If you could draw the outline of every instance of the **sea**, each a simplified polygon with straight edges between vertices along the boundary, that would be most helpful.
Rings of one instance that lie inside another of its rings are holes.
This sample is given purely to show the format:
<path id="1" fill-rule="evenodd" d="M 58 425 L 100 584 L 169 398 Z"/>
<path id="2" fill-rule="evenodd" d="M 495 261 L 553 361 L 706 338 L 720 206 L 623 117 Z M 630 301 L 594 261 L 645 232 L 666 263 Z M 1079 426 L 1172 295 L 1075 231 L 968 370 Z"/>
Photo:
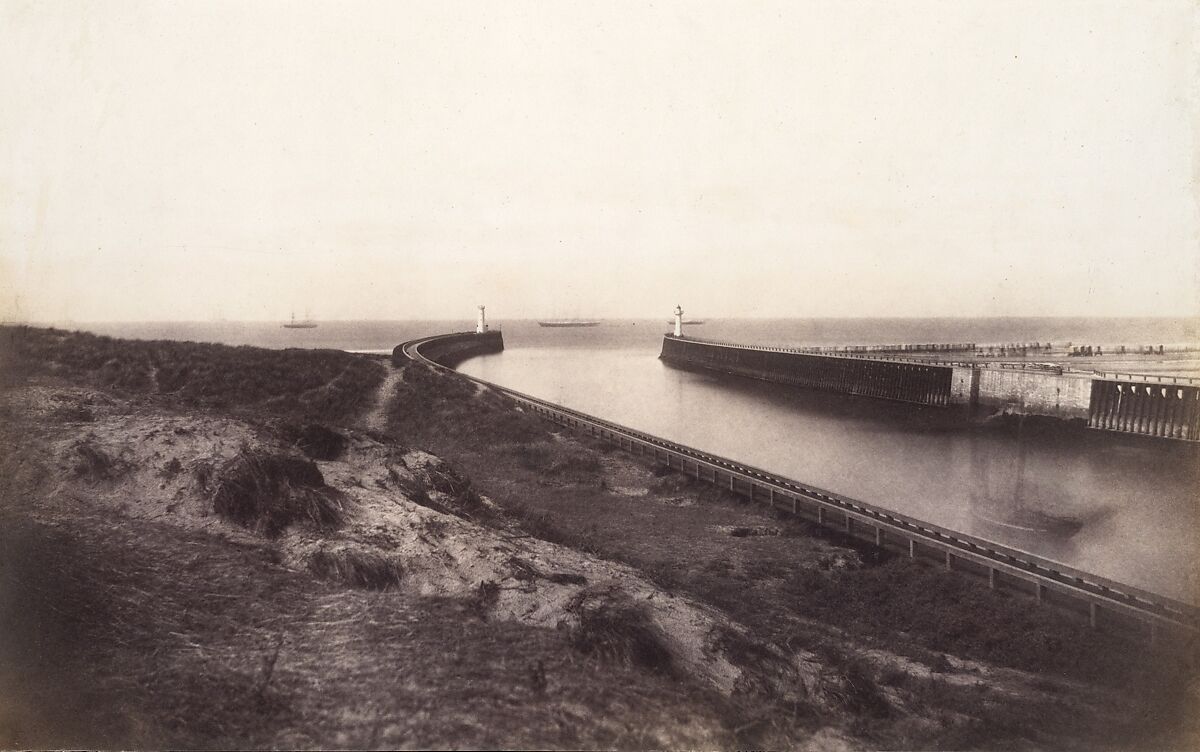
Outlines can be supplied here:
<path id="1" fill-rule="evenodd" d="M 1200 453 L 1194 445 L 1078 429 L 1064 430 L 1020 423 L 980 425 L 949 419 L 939 409 L 815 392 L 736 377 L 673 367 L 658 359 L 663 335 L 670 327 L 666 316 L 655 320 L 608 320 L 595 327 L 542 328 L 533 321 L 495 321 L 505 338 L 505 352 L 470 359 L 458 367 L 464 373 L 885 508 L 1020 549 L 1159 594 L 1200 604 Z M 959 342 L 990 344 L 1033 342 L 1170 346 L 1200 342 L 1196 319 L 985 318 L 939 319 L 714 319 L 686 329 L 689 335 L 722 341 L 790 346 Z M 397 343 L 420 336 L 473 329 L 473 320 L 322 322 L 317 329 L 283 329 L 278 323 L 236 322 L 73 324 L 69 327 L 122 337 L 207 341 L 268 347 L 334 348 L 359 352 L 389 352 Z M 1200 361 L 1177 360 L 1155 364 L 1170 372 L 1200 372 Z"/>

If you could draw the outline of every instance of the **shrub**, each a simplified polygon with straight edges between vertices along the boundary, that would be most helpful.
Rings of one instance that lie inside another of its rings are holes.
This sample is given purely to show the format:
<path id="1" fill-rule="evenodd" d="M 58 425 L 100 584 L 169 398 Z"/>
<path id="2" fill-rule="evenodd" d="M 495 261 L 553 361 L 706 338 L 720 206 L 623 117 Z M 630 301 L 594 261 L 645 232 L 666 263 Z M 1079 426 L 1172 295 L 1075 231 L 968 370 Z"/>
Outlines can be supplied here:
<path id="1" fill-rule="evenodd" d="M 673 667 L 673 658 L 658 629 L 642 606 L 627 602 L 605 600 L 589 603 L 586 598 L 571 605 L 578 615 L 579 623 L 570 631 L 570 644 L 581 653 L 626 666 L 642 668 L 657 673 L 669 673 Z"/>
<path id="2" fill-rule="evenodd" d="M 838 673 L 839 687 L 834 693 L 844 708 L 855 715 L 876 718 L 883 718 L 891 715 L 891 706 L 875 679 L 871 668 L 862 658 L 846 655 L 836 648 L 827 645 L 822 647 L 821 652 L 830 666 Z"/>
<path id="3" fill-rule="evenodd" d="M 87 478 L 95 480 L 113 480 L 125 474 L 129 469 L 128 464 L 122 460 L 112 457 L 103 450 L 88 441 L 84 440 L 76 443 L 73 447 L 74 460 L 72 469 L 76 477 Z"/>
<path id="4" fill-rule="evenodd" d="M 244 448 L 219 469 L 212 484 L 211 498 L 217 513 L 264 535 L 276 536 L 292 522 L 303 521 L 326 527 L 338 525 L 342 520 L 341 494 L 325 485 L 321 472 L 312 461 L 302 458 Z"/>
<path id="5" fill-rule="evenodd" d="M 333 460 L 338 458 L 344 451 L 348 441 L 344 435 L 321 424 L 311 423 L 301 428 L 295 441 L 297 447 L 309 457 L 316 460 Z"/>
<path id="6" fill-rule="evenodd" d="M 469 603 L 470 608 L 479 619 L 485 620 L 498 601 L 500 592 L 500 584 L 494 580 L 486 580 L 480 582 L 470 596 Z"/>
<path id="7" fill-rule="evenodd" d="M 308 564 L 309 571 L 321 578 L 335 580 L 356 587 L 377 590 L 384 590 L 401 585 L 403 571 L 400 564 L 374 552 L 349 548 L 329 549 L 322 548 L 316 551 L 309 557 Z"/>

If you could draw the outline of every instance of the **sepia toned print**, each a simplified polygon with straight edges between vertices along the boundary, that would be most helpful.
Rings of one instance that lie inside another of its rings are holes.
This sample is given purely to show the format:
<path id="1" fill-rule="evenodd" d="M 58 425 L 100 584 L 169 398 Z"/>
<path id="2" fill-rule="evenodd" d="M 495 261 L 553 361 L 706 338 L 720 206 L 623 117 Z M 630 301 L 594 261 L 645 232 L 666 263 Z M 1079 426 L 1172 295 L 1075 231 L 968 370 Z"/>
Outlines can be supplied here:
<path id="1" fill-rule="evenodd" d="M 1200 744 L 1200 655 L 1200 218 L 1195 190 L 1199 13 L 1193 3 L 547 3 L 0 3 L 0 340 L 0 749 L 306 748 L 411 749 L 1192 749 Z"/>

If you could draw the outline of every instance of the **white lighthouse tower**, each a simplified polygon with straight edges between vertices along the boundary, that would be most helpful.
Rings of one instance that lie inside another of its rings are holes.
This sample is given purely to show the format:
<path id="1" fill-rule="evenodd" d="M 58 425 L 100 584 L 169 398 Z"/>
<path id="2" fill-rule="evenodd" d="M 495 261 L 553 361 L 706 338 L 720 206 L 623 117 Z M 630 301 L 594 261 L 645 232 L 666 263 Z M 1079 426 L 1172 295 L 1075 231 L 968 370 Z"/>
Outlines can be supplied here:
<path id="1" fill-rule="evenodd" d="M 677 305 L 674 313 L 674 337 L 681 338 L 683 334 L 682 325 L 683 327 L 683 311 L 680 305 Z"/>
<path id="2" fill-rule="evenodd" d="M 488 331 L 485 314 L 485 305 L 479 305 L 478 308 L 479 313 L 478 314 L 476 329 L 476 334 L 482 334 Z"/>

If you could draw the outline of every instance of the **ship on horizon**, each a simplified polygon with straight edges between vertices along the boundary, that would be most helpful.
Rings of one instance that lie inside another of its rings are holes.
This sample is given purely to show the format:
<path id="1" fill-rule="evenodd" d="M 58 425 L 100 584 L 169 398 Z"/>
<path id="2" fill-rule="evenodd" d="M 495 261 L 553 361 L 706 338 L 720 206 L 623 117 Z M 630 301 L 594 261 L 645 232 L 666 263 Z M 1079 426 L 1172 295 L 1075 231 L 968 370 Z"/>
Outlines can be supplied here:
<path id="1" fill-rule="evenodd" d="M 312 320 L 309 316 L 302 320 L 297 320 L 293 311 L 290 322 L 282 324 L 282 328 L 295 329 L 308 329 L 317 328 L 318 324 Z"/>

